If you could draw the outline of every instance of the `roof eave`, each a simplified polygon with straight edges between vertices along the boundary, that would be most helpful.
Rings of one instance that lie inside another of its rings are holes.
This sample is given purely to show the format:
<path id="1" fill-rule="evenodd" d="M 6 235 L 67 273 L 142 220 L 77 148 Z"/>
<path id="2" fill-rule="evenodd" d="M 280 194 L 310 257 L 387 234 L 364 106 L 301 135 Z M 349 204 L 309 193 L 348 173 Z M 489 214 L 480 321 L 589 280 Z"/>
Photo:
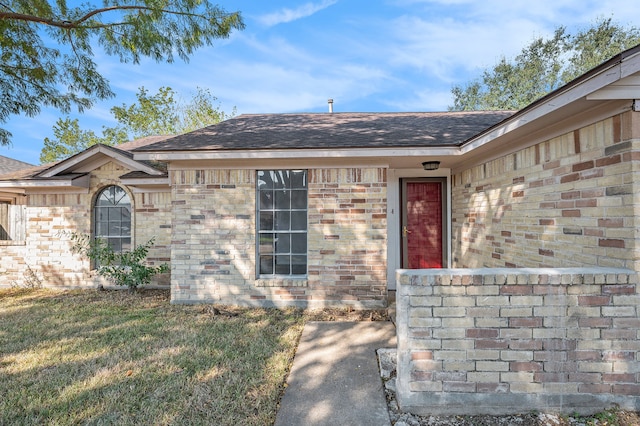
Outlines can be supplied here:
<path id="1" fill-rule="evenodd" d="M 640 45 L 622 53 L 536 101 L 511 116 L 469 139 L 460 145 L 461 153 L 465 154 L 496 139 L 512 132 L 570 104 L 579 100 L 589 99 L 589 95 L 596 93 L 616 82 L 637 72 L 640 68 Z"/>
<path id="2" fill-rule="evenodd" d="M 24 189 L 43 188 L 89 188 L 90 182 L 90 174 L 86 174 L 72 178 L 58 179 L 27 179 L 4 181 L 0 181 L 0 189 L 15 189 L 20 188 Z"/>
<path id="3" fill-rule="evenodd" d="M 459 148 L 455 146 L 431 146 L 429 147 L 407 147 L 373 148 L 315 149 L 280 149 L 258 150 L 189 150 L 136 152 L 134 158 L 138 160 L 172 161 L 193 160 L 257 160 L 290 159 L 331 158 L 365 158 L 419 156 L 447 156 L 459 154 Z"/>

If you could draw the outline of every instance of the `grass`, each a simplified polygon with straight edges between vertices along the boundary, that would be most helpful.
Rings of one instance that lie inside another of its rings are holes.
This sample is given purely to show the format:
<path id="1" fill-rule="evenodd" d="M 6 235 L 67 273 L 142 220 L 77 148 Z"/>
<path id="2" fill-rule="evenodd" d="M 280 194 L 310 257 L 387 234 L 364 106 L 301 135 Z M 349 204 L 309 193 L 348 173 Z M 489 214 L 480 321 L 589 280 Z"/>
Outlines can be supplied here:
<path id="1" fill-rule="evenodd" d="M 171 424 L 272 425 L 288 371 L 304 322 L 303 311 L 295 310 L 225 308 L 221 313 L 204 306 L 169 305 L 167 292 L 145 291 L 139 293 L 86 291 L 56 292 L 44 290 L 12 290 L 0 290 L 0 425 L 9 424 L 120 424 Z"/>

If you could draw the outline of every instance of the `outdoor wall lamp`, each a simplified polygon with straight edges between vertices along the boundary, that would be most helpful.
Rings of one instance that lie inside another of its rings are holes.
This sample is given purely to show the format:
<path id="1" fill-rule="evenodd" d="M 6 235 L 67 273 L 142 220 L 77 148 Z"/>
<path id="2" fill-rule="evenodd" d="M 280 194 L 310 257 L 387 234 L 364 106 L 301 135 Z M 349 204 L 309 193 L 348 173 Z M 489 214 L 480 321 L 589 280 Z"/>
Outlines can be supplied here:
<path id="1" fill-rule="evenodd" d="M 429 171 L 436 170 L 439 168 L 440 162 L 441 161 L 427 161 L 422 163 L 424 170 Z"/>

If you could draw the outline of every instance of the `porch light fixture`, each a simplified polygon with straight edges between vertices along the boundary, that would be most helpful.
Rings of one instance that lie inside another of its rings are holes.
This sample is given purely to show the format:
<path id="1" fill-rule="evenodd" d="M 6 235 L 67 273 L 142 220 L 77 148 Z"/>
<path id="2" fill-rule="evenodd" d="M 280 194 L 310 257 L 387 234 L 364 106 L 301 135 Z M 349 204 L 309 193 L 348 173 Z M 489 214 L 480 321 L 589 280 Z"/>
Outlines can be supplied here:
<path id="1" fill-rule="evenodd" d="M 431 171 L 439 169 L 440 161 L 427 161 L 422 163 L 423 169 L 427 171 Z"/>

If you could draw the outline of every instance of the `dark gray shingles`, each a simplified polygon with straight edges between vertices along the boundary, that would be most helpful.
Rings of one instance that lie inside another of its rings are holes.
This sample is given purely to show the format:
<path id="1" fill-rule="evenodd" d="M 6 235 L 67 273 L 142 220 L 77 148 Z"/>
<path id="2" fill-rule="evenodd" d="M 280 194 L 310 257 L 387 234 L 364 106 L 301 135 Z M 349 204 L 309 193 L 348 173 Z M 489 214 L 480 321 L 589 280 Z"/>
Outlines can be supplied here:
<path id="1" fill-rule="evenodd" d="M 33 167 L 33 165 L 28 163 L 17 160 L 7 157 L 0 155 L 0 174 L 3 174 L 13 172 L 24 169 Z"/>
<path id="2" fill-rule="evenodd" d="M 138 148 L 132 151 L 168 151 L 262 149 L 309 149 L 362 148 L 457 146 L 484 130 L 511 116 L 513 111 L 484 111 L 479 112 L 399 113 L 347 113 L 295 114 L 254 114 L 244 115 L 201 129 Z"/>

